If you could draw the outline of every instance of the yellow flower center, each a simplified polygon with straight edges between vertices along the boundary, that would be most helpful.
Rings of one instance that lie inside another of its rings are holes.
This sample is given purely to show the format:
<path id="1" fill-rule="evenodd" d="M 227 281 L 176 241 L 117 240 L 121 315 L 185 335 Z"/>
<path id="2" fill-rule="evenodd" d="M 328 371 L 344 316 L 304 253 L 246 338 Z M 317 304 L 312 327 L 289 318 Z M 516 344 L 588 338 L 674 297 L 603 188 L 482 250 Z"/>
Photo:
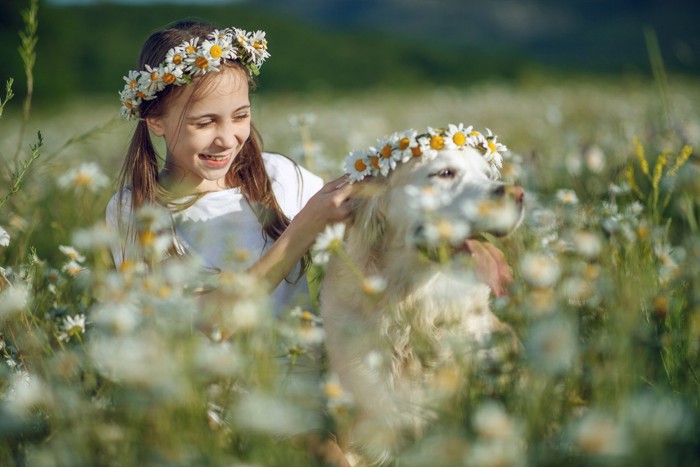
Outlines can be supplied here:
<path id="1" fill-rule="evenodd" d="M 338 384 L 331 382 L 327 382 L 324 388 L 325 395 L 330 399 L 335 399 L 340 397 L 343 393 L 342 388 Z"/>
<path id="2" fill-rule="evenodd" d="M 360 159 L 359 159 L 355 161 L 354 166 L 354 167 L 357 172 L 361 172 L 365 171 L 367 167 L 364 161 Z"/>
<path id="3" fill-rule="evenodd" d="M 453 135 L 452 139 L 454 143 L 458 146 L 463 146 L 466 142 L 466 138 L 464 134 L 460 132 L 458 132 Z"/>
<path id="4" fill-rule="evenodd" d="M 194 46 L 190 45 L 187 46 L 186 46 L 185 50 L 187 54 L 193 54 L 196 50 L 196 49 Z"/>
<path id="5" fill-rule="evenodd" d="M 170 296 L 172 292 L 172 290 L 168 285 L 164 284 L 163 284 L 157 289 L 157 294 L 159 298 L 166 298 Z"/>
<path id="6" fill-rule="evenodd" d="M 172 57 L 172 63 L 176 65 L 177 65 L 181 64 L 182 60 L 182 56 L 179 54 L 177 54 Z"/>
<path id="7" fill-rule="evenodd" d="M 422 154 L 421 150 L 419 146 L 418 146 L 411 148 L 412 155 L 415 157 L 420 157 Z"/>
<path id="8" fill-rule="evenodd" d="M 430 143 L 430 147 L 435 150 L 440 150 L 444 148 L 444 138 L 441 136 L 437 135 L 433 135 L 431 138 Z"/>
<path id="9" fill-rule="evenodd" d="M 208 60 L 204 57 L 199 56 L 201 57 L 197 57 L 195 61 L 195 66 L 201 69 L 203 69 L 207 68 L 208 64 Z"/>
<path id="10" fill-rule="evenodd" d="M 438 235 L 441 241 L 448 240 L 452 237 L 454 229 L 453 224 L 448 221 L 443 219 L 438 222 L 437 226 Z"/>
<path id="11" fill-rule="evenodd" d="M 378 156 L 372 156 L 371 159 L 372 166 L 377 170 L 380 170 L 379 161 L 378 163 L 379 159 Z"/>
<path id="12" fill-rule="evenodd" d="M 163 81 L 164 83 L 169 85 L 175 82 L 176 78 L 172 73 L 165 73 L 163 77 Z"/>
<path id="13" fill-rule="evenodd" d="M 478 136 L 481 134 L 478 131 L 474 130 L 469 133 L 469 136 Z"/>
<path id="14" fill-rule="evenodd" d="M 152 81 L 156 81 L 158 80 L 160 75 L 156 71 L 152 72 L 150 76 L 151 80 Z"/>
<path id="15" fill-rule="evenodd" d="M 492 140 L 489 140 L 487 143 L 488 147 L 491 152 L 496 152 L 496 147 Z"/>
<path id="16" fill-rule="evenodd" d="M 408 148 L 410 144 L 410 140 L 408 137 L 404 137 L 399 141 L 399 145 L 398 146 L 400 150 L 404 150 Z"/>
<path id="17" fill-rule="evenodd" d="M 387 144 L 381 150 L 381 156 L 386 159 L 391 158 L 392 148 L 391 146 Z"/>
<path id="18" fill-rule="evenodd" d="M 305 310 L 301 312 L 300 318 L 303 320 L 309 321 L 313 321 L 314 317 L 314 316 L 310 311 L 306 310 Z"/>
<path id="19" fill-rule="evenodd" d="M 218 45 L 213 45 L 210 49 L 210 55 L 214 58 L 219 58 L 221 57 L 223 52 L 222 48 Z"/>
<path id="20" fill-rule="evenodd" d="M 90 175 L 83 172 L 78 172 L 75 177 L 74 180 L 75 185 L 80 186 L 89 186 L 92 182 L 92 178 Z M 76 258 L 72 258 L 70 259 L 74 259 Z"/>
<path id="21" fill-rule="evenodd" d="M 154 244 L 156 239 L 156 235 L 153 231 L 149 230 L 145 230 L 140 234 L 139 239 L 140 243 L 142 246 L 147 247 Z"/>
<path id="22" fill-rule="evenodd" d="M 137 83 L 138 85 L 138 80 L 133 79 L 129 84 L 129 86 L 131 90 L 135 90 Z"/>

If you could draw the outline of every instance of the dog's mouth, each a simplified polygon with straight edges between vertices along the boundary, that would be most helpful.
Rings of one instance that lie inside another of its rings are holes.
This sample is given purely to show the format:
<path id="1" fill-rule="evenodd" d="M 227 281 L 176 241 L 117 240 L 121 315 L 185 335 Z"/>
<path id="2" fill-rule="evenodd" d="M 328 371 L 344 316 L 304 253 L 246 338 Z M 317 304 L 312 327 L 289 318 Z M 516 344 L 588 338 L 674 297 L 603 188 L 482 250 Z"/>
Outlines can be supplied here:
<path id="1" fill-rule="evenodd" d="M 489 199 L 466 207 L 461 211 L 464 215 L 457 219 L 436 216 L 415 226 L 411 235 L 410 243 L 422 256 L 432 261 L 444 262 L 457 256 L 471 253 L 465 243 L 471 239 L 480 239 L 487 235 L 502 238 L 506 237 L 513 233 L 521 223 L 524 217 L 524 207 L 522 197 L 514 199 L 510 198 Z"/>

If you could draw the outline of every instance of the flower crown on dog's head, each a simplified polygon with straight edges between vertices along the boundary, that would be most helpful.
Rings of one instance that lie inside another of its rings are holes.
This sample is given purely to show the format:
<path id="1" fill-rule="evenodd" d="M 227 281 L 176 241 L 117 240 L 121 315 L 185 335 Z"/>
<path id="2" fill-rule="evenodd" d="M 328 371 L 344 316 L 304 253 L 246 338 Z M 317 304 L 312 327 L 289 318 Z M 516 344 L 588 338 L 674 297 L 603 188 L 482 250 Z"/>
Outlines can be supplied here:
<path id="1" fill-rule="evenodd" d="M 365 150 L 353 150 L 346 156 L 343 168 L 351 183 L 361 180 L 367 176 L 387 176 L 391 170 L 396 168 L 398 163 L 403 163 L 415 158 L 433 159 L 442 150 L 473 148 L 479 150 L 490 165 L 494 178 L 498 178 L 500 174 L 499 170 L 502 166 L 502 152 L 508 151 L 506 146 L 498 142 L 496 137 L 488 128 L 485 135 L 470 126 L 466 127 L 461 123 L 457 125 L 449 124 L 447 128 L 439 128 L 435 129 L 428 127 L 426 132 L 420 134 L 414 130 L 408 130 L 402 133 L 396 133 L 379 139 L 377 146 L 373 146 Z"/>
<path id="2" fill-rule="evenodd" d="M 228 28 L 223 30 L 214 29 L 202 42 L 198 37 L 188 40 L 169 50 L 164 61 L 154 68 L 146 64 L 145 70 L 138 71 L 132 70 L 124 78 L 126 84 L 120 95 L 122 105 L 120 114 L 127 120 L 140 117 L 140 105 L 145 100 L 156 99 L 156 94 L 171 85 L 189 84 L 193 78 L 214 71 L 218 71 L 223 61 L 236 60 L 245 66 L 249 75 L 253 77 L 259 75 L 259 68 L 270 55 L 267 50 L 267 42 L 263 31 L 250 32 L 236 28 Z"/>

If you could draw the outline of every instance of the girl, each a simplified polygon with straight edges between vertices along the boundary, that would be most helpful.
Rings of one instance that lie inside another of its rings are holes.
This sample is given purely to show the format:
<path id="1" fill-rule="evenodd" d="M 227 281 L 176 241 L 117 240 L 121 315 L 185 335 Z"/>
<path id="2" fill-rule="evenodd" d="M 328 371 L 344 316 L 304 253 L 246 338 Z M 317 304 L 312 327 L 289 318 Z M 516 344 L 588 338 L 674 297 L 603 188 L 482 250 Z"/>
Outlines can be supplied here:
<path id="1" fill-rule="evenodd" d="M 117 266 L 136 252 L 131 214 L 144 206 L 156 203 L 168 207 L 172 214 L 175 238 L 172 250 L 197 256 L 206 268 L 222 271 L 244 262 L 250 273 L 263 280 L 271 294 L 276 311 L 290 306 L 300 297 L 309 297 L 304 272 L 309 263 L 308 249 L 327 224 L 348 220 L 351 198 L 358 185 L 345 184 L 342 177 L 323 186 L 321 179 L 279 154 L 262 152 L 257 134 L 252 124 L 249 94 L 255 87 L 254 78 L 268 55 L 264 32 L 249 33 L 238 29 L 217 30 L 207 23 L 183 21 L 156 32 L 146 40 L 139 57 L 139 71 L 131 71 L 125 79 L 127 83 L 121 94 L 123 117 L 139 119 L 120 175 L 118 191 L 107 206 L 107 222 L 132 239 L 114 249 L 113 256 Z M 160 164 L 149 134 L 164 138 L 166 150 L 164 163 Z"/>

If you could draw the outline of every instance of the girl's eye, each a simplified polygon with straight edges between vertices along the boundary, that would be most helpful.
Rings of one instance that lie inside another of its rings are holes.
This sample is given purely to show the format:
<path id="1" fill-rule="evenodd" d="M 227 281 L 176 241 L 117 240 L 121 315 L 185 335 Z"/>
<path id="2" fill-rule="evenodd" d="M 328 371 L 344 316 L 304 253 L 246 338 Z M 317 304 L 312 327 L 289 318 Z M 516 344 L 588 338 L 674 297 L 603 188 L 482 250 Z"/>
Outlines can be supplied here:
<path id="1" fill-rule="evenodd" d="M 438 171 L 434 173 L 430 174 L 430 177 L 436 177 L 440 178 L 451 179 L 455 178 L 456 174 L 456 170 L 455 170 L 451 168 L 447 168 Z"/>
<path id="2" fill-rule="evenodd" d="M 249 115 L 250 114 L 244 113 L 246 114 L 239 114 L 234 116 L 234 120 L 236 121 L 240 121 L 248 119 Z"/>
<path id="3" fill-rule="evenodd" d="M 196 127 L 199 128 L 203 128 L 211 125 L 212 123 L 213 125 L 213 121 L 202 121 L 204 122 L 199 122 L 195 123 Z"/>

